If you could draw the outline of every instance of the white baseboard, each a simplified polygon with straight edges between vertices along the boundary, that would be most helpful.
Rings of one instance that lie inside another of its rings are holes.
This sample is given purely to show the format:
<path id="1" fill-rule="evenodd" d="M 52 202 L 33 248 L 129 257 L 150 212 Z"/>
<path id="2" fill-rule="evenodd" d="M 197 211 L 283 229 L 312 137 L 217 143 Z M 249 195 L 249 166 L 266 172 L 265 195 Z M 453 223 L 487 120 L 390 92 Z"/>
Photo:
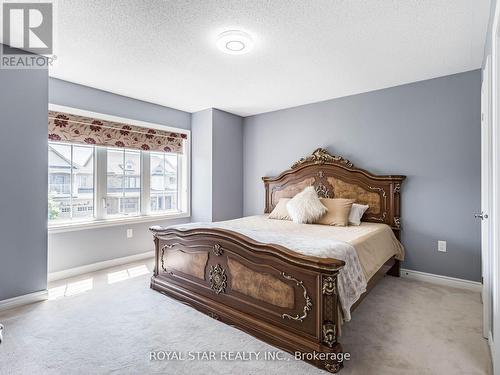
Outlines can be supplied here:
<path id="1" fill-rule="evenodd" d="M 4 300 L 0 301 L 0 311 L 15 308 L 24 305 L 42 301 L 47 300 L 48 296 L 48 290 L 43 290 L 41 291 L 35 292 Z"/>
<path id="2" fill-rule="evenodd" d="M 447 286 L 452 287 L 470 290 L 477 292 L 482 292 L 482 284 L 479 282 L 472 281 L 428 273 L 406 269 L 401 269 L 401 277 L 416 280 Z"/>
<path id="3" fill-rule="evenodd" d="M 82 266 L 64 270 L 55 272 L 48 273 L 48 281 L 50 282 L 68 278 L 78 276 L 82 274 L 89 273 L 112 267 L 119 266 L 121 265 L 138 261 L 145 259 L 154 257 L 154 250 L 146 252 L 129 256 L 112 259 Z"/>

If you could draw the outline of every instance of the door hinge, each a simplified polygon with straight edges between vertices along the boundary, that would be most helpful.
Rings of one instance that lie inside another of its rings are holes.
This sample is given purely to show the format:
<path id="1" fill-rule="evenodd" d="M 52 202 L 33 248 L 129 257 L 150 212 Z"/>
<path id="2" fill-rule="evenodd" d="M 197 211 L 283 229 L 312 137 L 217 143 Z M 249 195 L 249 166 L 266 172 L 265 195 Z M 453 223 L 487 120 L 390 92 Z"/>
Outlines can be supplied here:
<path id="1" fill-rule="evenodd" d="M 487 214 L 483 212 L 475 214 L 474 213 L 474 217 L 483 220 L 488 218 L 488 214 Z"/>

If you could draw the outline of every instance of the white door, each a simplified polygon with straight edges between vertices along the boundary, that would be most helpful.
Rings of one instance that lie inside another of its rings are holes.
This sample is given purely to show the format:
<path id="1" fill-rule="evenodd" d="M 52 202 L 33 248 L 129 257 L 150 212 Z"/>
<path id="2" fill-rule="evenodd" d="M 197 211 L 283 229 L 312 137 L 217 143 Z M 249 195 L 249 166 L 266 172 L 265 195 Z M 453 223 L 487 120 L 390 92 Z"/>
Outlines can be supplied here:
<path id="1" fill-rule="evenodd" d="M 482 292 L 483 310 L 483 337 L 488 338 L 491 328 L 492 313 L 491 286 L 491 280 L 492 246 L 489 215 L 491 211 L 490 206 L 492 199 L 491 195 L 492 189 L 492 170 L 491 166 L 492 148 L 492 135 L 489 106 L 490 92 L 489 57 L 486 62 L 481 90 L 481 214 L 476 215 L 481 221 L 482 270 L 483 286 Z"/>

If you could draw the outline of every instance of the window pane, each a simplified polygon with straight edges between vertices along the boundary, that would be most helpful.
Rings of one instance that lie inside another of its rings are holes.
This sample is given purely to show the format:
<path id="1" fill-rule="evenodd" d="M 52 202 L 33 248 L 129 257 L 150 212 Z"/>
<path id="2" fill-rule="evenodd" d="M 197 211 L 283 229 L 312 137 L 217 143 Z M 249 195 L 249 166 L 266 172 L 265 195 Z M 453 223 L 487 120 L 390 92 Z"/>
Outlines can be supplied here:
<path id="1" fill-rule="evenodd" d="M 49 143 L 48 153 L 48 160 L 49 164 L 48 169 L 48 217 L 50 221 L 55 221 L 88 218 L 93 218 L 94 194 L 94 147 L 65 144 Z"/>
<path id="2" fill-rule="evenodd" d="M 151 186 L 151 190 L 150 194 L 151 198 L 151 211 L 156 212 L 176 210 L 178 209 L 177 186 L 178 172 L 177 163 L 177 154 L 155 153 L 150 153 Z"/>
<path id="3" fill-rule="evenodd" d="M 108 215 L 136 215 L 140 214 L 140 193 L 141 189 L 140 156 L 140 151 L 132 151 L 120 149 L 107 149 L 107 194 L 106 199 Z"/>
<path id="4" fill-rule="evenodd" d="M 73 218 L 89 218 L 93 217 L 94 187 L 94 183 L 93 179 L 94 173 L 94 149 L 90 147 L 80 146 L 75 145 L 73 148 L 73 166 L 72 213 Z"/>
<path id="5" fill-rule="evenodd" d="M 120 213 L 120 200 L 123 195 L 123 168 L 124 150 L 107 149 L 107 194 L 106 199 L 107 215 L 115 215 Z"/>
<path id="6" fill-rule="evenodd" d="M 124 185 L 124 197 L 121 204 L 123 214 L 134 215 L 140 214 L 140 199 L 141 183 L 140 185 L 141 175 L 140 169 L 141 163 L 140 151 L 127 151 L 125 153 Z"/>
<path id="7" fill-rule="evenodd" d="M 166 158 L 165 179 L 165 210 L 178 210 L 177 197 L 178 190 L 177 181 L 178 175 L 177 160 L 177 154 L 166 154 Z"/>
<path id="8" fill-rule="evenodd" d="M 48 164 L 49 162 L 48 171 L 49 174 L 48 179 L 49 183 L 48 190 L 48 219 L 52 221 L 59 220 L 66 220 L 71 219 L 71 169 L 71 145 L 59 144 L 54 144 L 50 143 L 49 145 Z"/>

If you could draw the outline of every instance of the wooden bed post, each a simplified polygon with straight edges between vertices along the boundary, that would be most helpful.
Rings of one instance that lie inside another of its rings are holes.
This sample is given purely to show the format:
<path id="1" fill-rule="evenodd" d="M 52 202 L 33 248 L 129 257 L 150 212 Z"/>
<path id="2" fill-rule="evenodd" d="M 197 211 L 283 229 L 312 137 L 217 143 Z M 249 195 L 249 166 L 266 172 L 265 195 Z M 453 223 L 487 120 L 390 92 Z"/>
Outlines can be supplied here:
<path id="1" fill-rule="evenodd" d="M 342 346 L 337 340 L 339 330 L 338 328 L 340 323 L 338 311 L 339 307 L 337 282 L 338 272 L 333 275 L 327 274 L 322 274 L 321 298 L 322 304 L 321 308 L 322 318 L 322 331 L 321 336 L 322 340 L 322 344 L 329 348 L 334 349 L 336 353 L 342 353 Z M 328 359 L 323 362 L 322 366 L 328 371 L 334 373 L 338 372 L 343 366 L 343 361 L 338 361 L 338 359 Z"/>
<path id="2" fill-rule="evenodd" d="M 389 270 L 387 273 L 388 275 L 396 277 L 400 277 L 400 266 L 401 262 L 400 261 L 396 259 L 394 264 Z"/>

